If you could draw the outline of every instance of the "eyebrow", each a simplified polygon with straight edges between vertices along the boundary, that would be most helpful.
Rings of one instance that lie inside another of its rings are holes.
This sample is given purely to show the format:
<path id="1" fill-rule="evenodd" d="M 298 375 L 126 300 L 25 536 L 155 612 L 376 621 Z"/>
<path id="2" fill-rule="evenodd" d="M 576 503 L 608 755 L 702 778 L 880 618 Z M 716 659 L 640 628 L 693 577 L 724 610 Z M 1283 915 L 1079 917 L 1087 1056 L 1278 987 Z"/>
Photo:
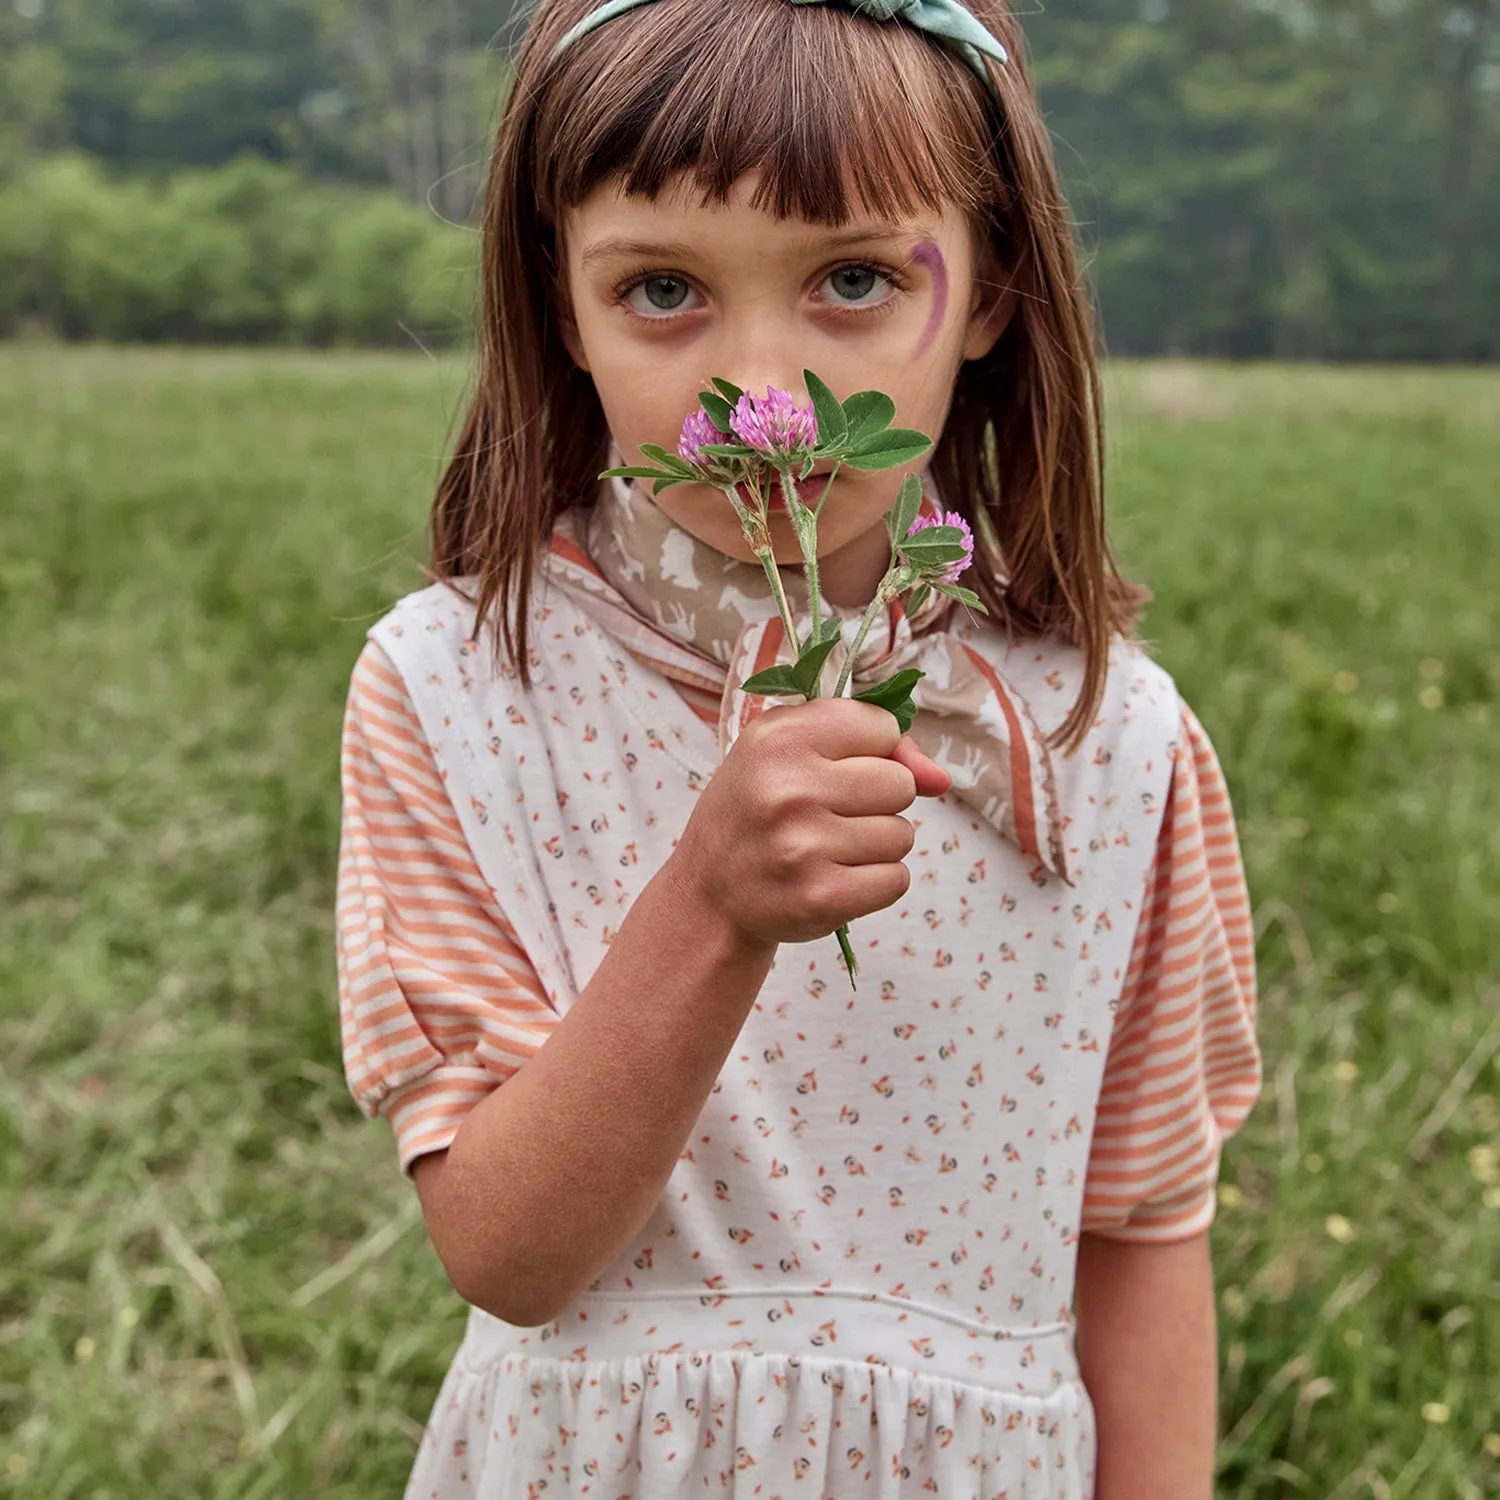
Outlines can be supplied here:
<path id="1" fill-rule="evenodd" d="M 660 242 L 615 238 L 598 241 L 581 254 L 581 268 L 587 270 L 599 263 L 616 258 L 690 259 L 695 253 L 695 247 L 678 242 Z M 880 239 L 929 236 L 932 231 L 921 226 L 871 225 L 863 229 L 832 234 L 809 235 L 792 243 L 791 252 L 800 256 L 821 249 L 836 249 Z"/>

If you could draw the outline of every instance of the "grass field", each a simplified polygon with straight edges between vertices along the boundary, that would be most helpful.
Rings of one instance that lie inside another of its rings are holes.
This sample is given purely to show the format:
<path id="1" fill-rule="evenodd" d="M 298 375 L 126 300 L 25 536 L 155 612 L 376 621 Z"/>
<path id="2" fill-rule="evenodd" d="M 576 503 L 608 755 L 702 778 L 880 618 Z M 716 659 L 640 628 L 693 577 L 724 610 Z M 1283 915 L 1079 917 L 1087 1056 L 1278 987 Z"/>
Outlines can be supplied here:
<path id="1" fill-rule="evenodd" d="M 466 372 L 462 364 L 411 358 L 0 349 L 0 1474 L 0 1494 L 26 1500 L 396 1496 L 461 1323 L 381 1124 L 362 1121 L 345 1091 L 337 1040 L 330 909 L 338 823 L 337 752 L 343 692 L 366 625 L 417 581 L 424 518 Z M 1500 703 L 1500 372 L 1368 372 L 1170 365 L 1112 371 L 1115 536 L 1128 567 L 1157 590 L 1146 632 L 1214 737 L 1231 779 L 1257 911 L 1267 1085 L 1262 1103 L 1227 1153 L 1214 1244 L 1221 1297 L 1223 1497 L 1464 1497 L 1500 1494 L 1500 807 L 1495 766 Z"/>

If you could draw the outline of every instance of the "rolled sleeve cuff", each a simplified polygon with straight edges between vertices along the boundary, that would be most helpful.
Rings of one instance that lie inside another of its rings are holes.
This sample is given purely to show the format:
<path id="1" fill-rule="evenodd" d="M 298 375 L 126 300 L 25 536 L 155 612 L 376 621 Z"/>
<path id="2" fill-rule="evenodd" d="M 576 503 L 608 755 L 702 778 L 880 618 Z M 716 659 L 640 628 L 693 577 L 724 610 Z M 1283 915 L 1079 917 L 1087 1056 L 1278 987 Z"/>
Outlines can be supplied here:
<path id="1" fill-rule="evenodd" d="M 409 1175 L 411 1166 L 420 1156 L 448 1149 L 468 1113 L 500 1084 L 495 1075 L 482 1066 L 449 1062 L 409 1085 L 386 1096 L 380 1111 L 389 1121 L 396 1137 L 400 1169 Z"/>
<path id="2" fill-rule="evenodd" d="M 1193 1238 L 1209 1229 L 1216 1217 L 1217 1199 L 1216 1185 L 1210 1184 L 1165 1200 L 1140 1204 L 1132 1211 L 1128 1219 L 1116 1224 L 1088 1225 L 1087 1232 L 1099 1238 L 1131 1243 L 1172 1243 Z"/>

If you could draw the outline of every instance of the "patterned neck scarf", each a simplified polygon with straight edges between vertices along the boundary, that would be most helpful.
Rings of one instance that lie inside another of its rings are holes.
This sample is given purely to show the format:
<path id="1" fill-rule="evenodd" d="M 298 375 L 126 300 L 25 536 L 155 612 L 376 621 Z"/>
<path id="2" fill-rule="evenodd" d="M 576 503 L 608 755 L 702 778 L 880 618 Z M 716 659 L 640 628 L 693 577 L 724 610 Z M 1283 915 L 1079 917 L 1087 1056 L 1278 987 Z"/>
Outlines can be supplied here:
<path id="1" fill-rule="evenodd" d="M 716 717 L 721 758 L 753 716 L 776 702 L 742 691 L 741 682 L 767 667 L 796 660 L 762 567 L 721 554 L 680 527 L 659 507 L 643 485 L 616 478 L 603 481 L 593 510 L 565 512 L 554 529 L 546 559 L 547 574 L 595 623 L 672 682 L 701 718 Z M 873 625 L 856 659 L 849 692 L 858 692 L 911 666 L 925 673 L 911 695 L 918 710 L 909 734 L 923 751 L 953 775 L 951 792 L 1018 847 L 1067 882 L 1069 878 L 1051 754 L 1027 703 L 969 640 L 975 630 L 955 602 L 934 592 L 912 619 L 896 599 Z M 844 621 L 843 642 L 831 654 L 825 691 L 831 691 L 865 610 L 825 602 L 824 611 Z M 800 635 L 811 625 L 804 570 L 783 567 L 780 576 Z M 920 514 L 943 516 L 929 476 Z M 612 444 L 609 467 L 622 465 L 618 447 Z"/>

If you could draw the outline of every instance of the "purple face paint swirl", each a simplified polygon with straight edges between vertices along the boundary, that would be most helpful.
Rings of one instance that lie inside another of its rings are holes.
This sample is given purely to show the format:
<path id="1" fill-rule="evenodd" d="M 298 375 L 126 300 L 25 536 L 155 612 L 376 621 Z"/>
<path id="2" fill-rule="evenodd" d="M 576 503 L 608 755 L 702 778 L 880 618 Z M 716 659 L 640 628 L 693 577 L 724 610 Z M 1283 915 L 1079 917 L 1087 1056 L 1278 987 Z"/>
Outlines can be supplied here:
<path id="1" fill-rule="evenodd" d="M 934 303 L 931 315 L 916 352 L 917 356 L 924 355 L 943 323 L 948 297 L 948 279 L 945 262 L 937 245 L 932 240 L 923 240 L 912 253 L 910 262 L 929 268 L 934 282 Z"/>

